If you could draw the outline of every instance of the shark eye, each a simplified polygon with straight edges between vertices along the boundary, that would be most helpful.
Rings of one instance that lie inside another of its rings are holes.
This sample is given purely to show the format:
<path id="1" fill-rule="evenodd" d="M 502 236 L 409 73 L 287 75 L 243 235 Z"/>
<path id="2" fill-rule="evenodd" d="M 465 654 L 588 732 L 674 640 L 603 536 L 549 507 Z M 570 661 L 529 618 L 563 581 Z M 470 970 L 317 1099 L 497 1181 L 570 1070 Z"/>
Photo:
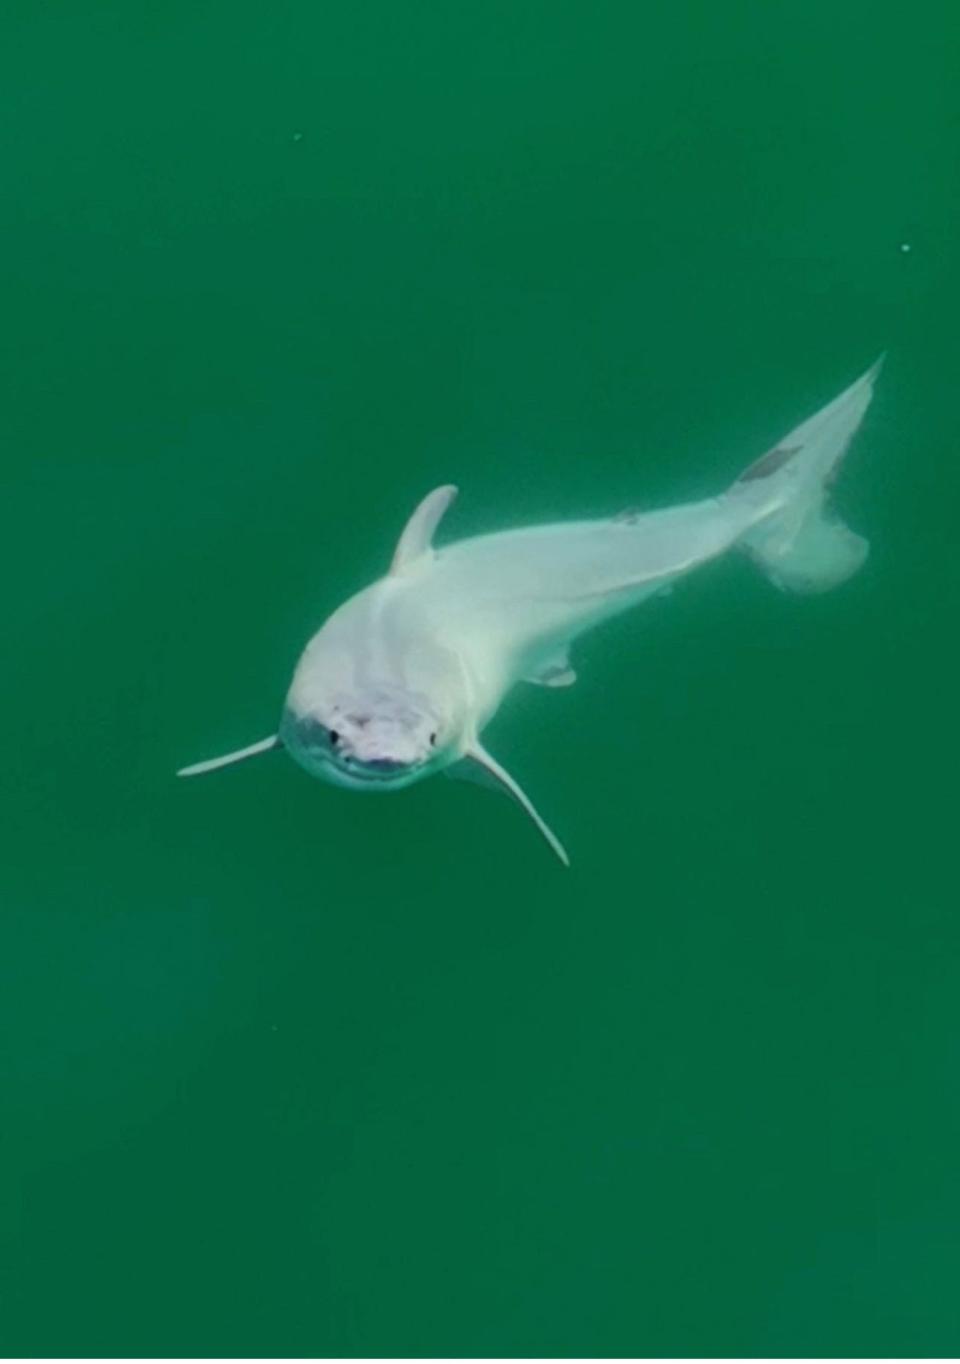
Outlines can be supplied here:
<path id="1" fill-rule="evenodd" d="M 431 746 L 435 746 L 437 738 L 436 732 L 430 734 L 430 738 L 429 739 Z"/>
<path id="2" fill-rule="evenodd" d="M 339 734 L 336 730 L 330 729 L 328 732 L 328 737 L 331 744 L 335 746 L 339 743 Z"/>

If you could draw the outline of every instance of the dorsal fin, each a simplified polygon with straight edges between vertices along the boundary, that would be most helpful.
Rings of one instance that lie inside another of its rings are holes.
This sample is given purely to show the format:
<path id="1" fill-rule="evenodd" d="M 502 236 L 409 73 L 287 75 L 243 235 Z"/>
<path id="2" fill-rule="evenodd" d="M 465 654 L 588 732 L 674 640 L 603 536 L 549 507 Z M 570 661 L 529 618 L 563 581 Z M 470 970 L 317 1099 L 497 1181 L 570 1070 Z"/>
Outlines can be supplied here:
<path id="1" fill-rule="evenodd" d="M 457 495 L 458 489 L 453 485 L 444 485 L 431 491 L 418 505 L 407 522 L 396 548 L 390 568 L 391 574 L 401 573 L 424 555 L 431 551 L 433 534 L 444 514 Z"/>
<path id="2" fill-rule="evenodd" d="M 510 775 L 482 746 L 478 740 L 474 740 L 464 753 L 464 759 L 476 765 L 487 777 L 495 779 L 496 783 L 516 800 L 521 807 L 528 813 L 546 841 L 564 865 L 569 867 L 570 861 L 565 849 L 559 840 L 539 814 L 528 797 L 519 785 Z"/>

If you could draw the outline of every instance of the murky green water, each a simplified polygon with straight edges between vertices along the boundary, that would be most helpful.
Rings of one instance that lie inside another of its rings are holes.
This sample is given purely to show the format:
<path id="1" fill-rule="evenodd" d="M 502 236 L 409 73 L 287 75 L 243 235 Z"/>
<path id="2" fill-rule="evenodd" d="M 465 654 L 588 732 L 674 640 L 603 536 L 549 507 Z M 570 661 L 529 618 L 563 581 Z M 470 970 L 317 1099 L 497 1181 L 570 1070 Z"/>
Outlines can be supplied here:
<path id="1" fill-rule="evenodd" d="M 4 396 L 0 406 L 5 614 L 0 1032 L 0 1344 L 6 1353 L 952 1354 L 959 1349 L 960 986 L 955 794 L 958 446 L 956 420 L 957 37 L 952 7 L 757 3 L 392 5 L 117 3 L 10 4 L 0 22 Z M 278 755 L 187 785 L 172 770 L 270 731 L 299 647 L 333 605 L 382 570 L 409 509 L 436 482 L 461 484 L 451 535 L 712 493 L 889 346 L 888 369 L 839 491 L 844 511 L 875 545 L 867 570 L 833 596 L 789 600 L 733 559 L 584 643 L 573 690 L 518 692 L 488 735 L 572 849 L 565 874 L 509 802 L 441 779 L 379 801 L 323 788 Z"/>

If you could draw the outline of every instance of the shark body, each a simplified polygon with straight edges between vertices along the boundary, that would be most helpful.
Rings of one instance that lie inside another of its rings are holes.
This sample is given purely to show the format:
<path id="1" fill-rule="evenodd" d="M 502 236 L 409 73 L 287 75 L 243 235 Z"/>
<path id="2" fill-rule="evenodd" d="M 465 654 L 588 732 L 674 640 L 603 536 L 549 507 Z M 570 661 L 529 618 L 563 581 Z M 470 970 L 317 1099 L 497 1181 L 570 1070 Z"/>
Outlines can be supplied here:
<path id="1" fill-rule="evenodd" d="M 346 788 L 394 791 L 444 768 L 461 775 L 482 774 L 516 798 L 564 864 L 569 862 L 564 848 L 518 784 L 485 748 L 480 735 L 518 680 L 558 688 L 576 681 L 569 655 L 572 643 L 586 630 L 662 591 L 682 576 L 735 547 L 747 553 L 781 590 L 822 592 L 844 581 L 863 564 L 868 543 L 844 524 L 830 508 L 830 490 L 842 459 L 869 406 L 881 361 L 747 468 L 731 487 L 717 497 L 666 509 L 486 534 L 435 549 L 432 537 L 458 491 L 451 484 L 435 489 L 416 507 L 396 547 L 389 572 L 341 605 L 309 641 L 295 670 L 277 733 L 236 752 L 182 769 L 179 775 L 197 775 L 282 746 L 309 773 Z"/>

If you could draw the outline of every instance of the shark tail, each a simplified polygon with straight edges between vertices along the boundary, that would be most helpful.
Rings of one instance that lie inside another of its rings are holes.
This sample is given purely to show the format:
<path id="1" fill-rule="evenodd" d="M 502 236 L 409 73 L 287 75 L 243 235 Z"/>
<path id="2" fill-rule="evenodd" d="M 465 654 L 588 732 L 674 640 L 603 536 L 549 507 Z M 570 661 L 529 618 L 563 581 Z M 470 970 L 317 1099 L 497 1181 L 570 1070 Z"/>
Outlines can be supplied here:
<path id="1" fill-rule="evenodd" d="M 827 591 L 846 580 L 862 566 L 870 550 L 867 540 L 848 527 L 831 507 L 831 489 L 842 460 L 868 408 L 883 361 L 883 356 L 844 392 L 781 440 L 775 447 L 746 469 L 726 496 L 733 502 L 756 505 L 756 517 L 737 542 L 777 587 L 800 594 Z"/>

